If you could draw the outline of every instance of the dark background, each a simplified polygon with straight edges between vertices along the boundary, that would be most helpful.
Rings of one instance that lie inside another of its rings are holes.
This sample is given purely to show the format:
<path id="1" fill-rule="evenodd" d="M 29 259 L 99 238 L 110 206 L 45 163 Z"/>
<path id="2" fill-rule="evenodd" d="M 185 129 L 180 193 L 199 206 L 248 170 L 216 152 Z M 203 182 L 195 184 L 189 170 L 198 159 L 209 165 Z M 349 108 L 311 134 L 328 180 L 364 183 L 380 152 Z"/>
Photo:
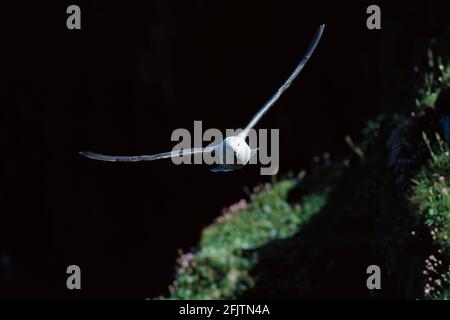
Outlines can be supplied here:
<path id="1" fill-rule="evenodd" d="M 381 111 L 394 110 L 399 99 L 406 99 L 414 79 L 413 66 L 423 60 L 428 40 L 445 32 L 449 23 L 443 1 L 206 1 L 176 1 L 154 0 L 141 3 L 100 1 L 2 5 L 1 29 L 3 58 L 1 71 L 2 93 L 0 132 L 2 168 L 0 179 L 0 294 L 4 297 L 112 297 L 145 298 L 167 293 L 167 287 L 173 278 L 177 249 L 186 250 L 195 245 L 202 229 L 221 213 L 222 208 L 246 197 L 245 189 L 272 178 L 260 175 L 257 165 L 232 174 L 213 174 L 204 166 L 175 166 L 170 160 L 147 163 L 104 163 L 81 158 L 77 151 L 90 150 L 110 154 L 148 154 L 172 150 L 174 143 L 169 140 L 175 128 L 193 128 L 193 120 L 202 120 L 204 128 L 238 128 L 244 125 L 287 77 L 303 55 L 319 24 L 326 23 L 326 28 L 322 42 L 301 75 L 270 112 L 262 119 L 258 128 L 280 128 L 280 176 L 311 166 L 313 157 L 328 151 L 334 159 L 348 152 L 343 137 L 348 134 L 357 139 L 364 122 Z M 382 30 L 372 32 L 366 28 L 366 7 L 374 2 L 382 8 Z M 66 290 L 66 267 L 73 263 L 82 268 L 82 291 Z M 67 30 L 66 25 L 66 7 L 78 3 L 82 13 L 82 30 Z"/>

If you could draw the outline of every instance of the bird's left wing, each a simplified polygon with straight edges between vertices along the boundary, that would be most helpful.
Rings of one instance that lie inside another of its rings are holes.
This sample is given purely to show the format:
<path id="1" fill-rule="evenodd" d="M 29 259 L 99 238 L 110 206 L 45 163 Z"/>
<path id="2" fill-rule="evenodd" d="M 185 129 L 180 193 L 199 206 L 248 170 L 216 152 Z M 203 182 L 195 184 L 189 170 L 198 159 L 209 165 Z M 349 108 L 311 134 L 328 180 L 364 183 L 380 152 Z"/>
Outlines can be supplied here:
<path id="1" fill-rule="evenodd" d="M 86 157 L 91 159 L 103 161 L 118 162 L 128 162 L 151 161 L 161 159 L 190 155 L 208 152 L 212 152 L 214 149 L 214 147 L 208 147 L 206 148 L 202 148 L 184 149 L 176 150 L 169 152 L 155 154 L 149 155 L 127 156 L 120 156 L 106 155 L 93 152 L 89 151 L 83 151 L 79 153 Z"/>
<path id="2" fill-rule="evenodd" d="M 272 107 L 282 94 L 282 93 L 288 89 L 292 82 L 299 74 L 311 56 L 318 44 L 322 36 L 325 26 L 326 25 L 320 25 L 320 26 L 308 49 L 300 62 L 290 76 L 278 90 L 265 104 L 260 110 L 252 119 L 247 126 L 239 135 L 240 137 L 245 139 L 249 133 L 250 129 L 252 129 L 267 111 Z"/>

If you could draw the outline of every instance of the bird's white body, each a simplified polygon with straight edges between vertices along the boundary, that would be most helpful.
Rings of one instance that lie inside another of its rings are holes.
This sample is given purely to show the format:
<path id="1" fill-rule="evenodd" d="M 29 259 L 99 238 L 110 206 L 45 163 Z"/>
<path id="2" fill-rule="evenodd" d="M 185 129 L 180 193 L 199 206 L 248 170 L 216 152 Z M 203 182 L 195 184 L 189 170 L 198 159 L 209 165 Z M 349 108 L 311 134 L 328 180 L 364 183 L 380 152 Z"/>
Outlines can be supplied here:
<path id="1" fill-rule="evenodd" d="M 232 169 L 237 169 L 247 164 L 251 157 L 252 152 L 249 146 L 244 139 L 238 136 L 231 136 L 226 138 L 223 142 L 218 145 L 216 149 L 216 153 L 220 163 L 224 168 Z"/>

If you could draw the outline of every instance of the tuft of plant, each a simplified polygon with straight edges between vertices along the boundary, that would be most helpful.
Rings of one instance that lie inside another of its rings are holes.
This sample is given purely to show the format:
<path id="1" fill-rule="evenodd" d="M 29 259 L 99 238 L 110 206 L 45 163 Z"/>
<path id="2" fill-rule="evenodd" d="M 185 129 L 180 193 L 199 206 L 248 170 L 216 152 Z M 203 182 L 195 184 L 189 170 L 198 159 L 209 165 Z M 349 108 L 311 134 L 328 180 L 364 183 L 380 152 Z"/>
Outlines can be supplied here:
<path id="1" fill-rule="evenodd" d="M 439 96 L 443 90 L 450 87 L 450 65 L 441 56 L 435 57 L 432 49 L 428 49 L 427 53 L 428 57 L 427 70 L 424 74 L 421 84 L 418 89 L 418 94 L 415 103 L 418 110 L 423 111 L 427 109 L 434 109 Z"/>

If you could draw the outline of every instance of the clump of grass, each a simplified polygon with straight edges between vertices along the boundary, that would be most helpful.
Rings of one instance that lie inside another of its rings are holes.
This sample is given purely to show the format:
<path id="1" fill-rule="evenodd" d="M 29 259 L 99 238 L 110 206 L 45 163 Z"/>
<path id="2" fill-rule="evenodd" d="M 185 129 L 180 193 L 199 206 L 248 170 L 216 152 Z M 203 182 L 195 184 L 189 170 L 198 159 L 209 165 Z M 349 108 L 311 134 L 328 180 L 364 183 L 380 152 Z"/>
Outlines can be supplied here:
<path id="1" fill-rule="evenodd" d="M 424 75 L 422 83 L 418 89 L 418 95 L 415 101 L 417 108 L 422 111 L 428 109 L 434 109 L 438 98 L 443 89 L 450 87 L 450 66 L 441 56 L 435 58 L 432 50 L 428 49 L 428 59 L 427 70 Z"/>

